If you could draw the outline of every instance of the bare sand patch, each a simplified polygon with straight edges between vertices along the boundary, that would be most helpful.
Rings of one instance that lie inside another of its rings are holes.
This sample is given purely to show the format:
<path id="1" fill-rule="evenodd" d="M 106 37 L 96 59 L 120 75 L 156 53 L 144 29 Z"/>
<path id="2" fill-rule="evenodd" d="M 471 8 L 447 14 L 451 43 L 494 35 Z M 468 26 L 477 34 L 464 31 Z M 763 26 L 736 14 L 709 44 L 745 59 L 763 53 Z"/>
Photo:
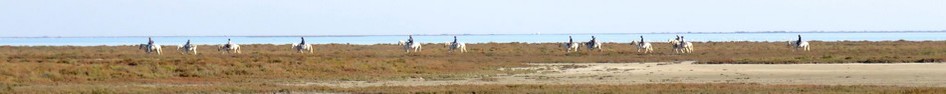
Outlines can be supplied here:
<path id="1" fill-rule="evenodd" d="M 414 78 L 405 80 L 389 81 L 329 81 L 294 83 L 288 83 L 284 85 L 301 86 L 361 87 L 376 86 L 425 86 L 448 85 L 472 85 L 495 84 L 637 84 L 660 83 L 745 83 L 778 84 L 835 85 L 885 85 L 931 87 L 946 87 L 946 64 L 938 63 L 875 64 L 862 64 L 858 63 L 844 64 L 692 64 L 692 62 L 658 62 L 656 63 L 533 63 L 531 67 L 501 69 L 506 70 L 527 69 L 536 70 L 536 73 L 522 74 L 500 75 L 452 80 L 426 80 L 422 78 Z"/>

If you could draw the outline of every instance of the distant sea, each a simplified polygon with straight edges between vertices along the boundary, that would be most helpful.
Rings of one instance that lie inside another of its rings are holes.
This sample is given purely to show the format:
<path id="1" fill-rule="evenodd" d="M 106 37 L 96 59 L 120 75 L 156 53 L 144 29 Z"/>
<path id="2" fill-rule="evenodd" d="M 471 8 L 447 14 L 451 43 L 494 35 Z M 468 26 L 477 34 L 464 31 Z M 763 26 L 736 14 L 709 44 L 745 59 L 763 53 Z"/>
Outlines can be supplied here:
<path id="1" fill-rule="evenodd" d="M 835 41 L 891 41 L 902 40 L 915 41 L 938 40 L 946 40 L 946 32 L 903 32 L 899 33 L 711 33 L 689 34 L 521 34 L 499 35 L 457 35 L 459 41 L 467 43 L 486 43 L 491 42 L 504 43 L 515 42 L 538 43 L 561 42 L 568 41 L 568 37 L 571 36 L 577 41 L 589 41 L 593 35 L 603 42 L 612 42 L 627 43 L 633 40 L 639 40 L 640 36 L 643 36 L 645 41 L 654 42 L 666 42 L 671 39 L 676 35 L 682 35 L 689 41 L 784 41 L 795 40 L 798 35 L 802 35 L 804 40 Z M 59 38 L 55 37 L 31 37 L 27 38 L 0 38 L 0 45 L 9 46 L 69 46 L 132 45 L 147 43 L 147 37 L 63 37 Z M 232 39 L 234 43 L 243 44 L 283 44 L 296 43 L 300 42 L 300 38 L 287 36 L 261 37 L 194 37 L 183 36 L 179 37 L 152 37 L 158 45 L 179 45 L 184 44 L 187 40 L 191 40 L 195 44 L 222 44 L 227 42 L 227 39 Z M 400 40 L 404 40 L 408 39 L 408 35 L 388 35 L 384 36 L 325 36 L 305 37 L 307 43 L 318 44 L 327 44 L 331 43 L 346 44 L 385 44 L 396 43 Z M 414 35 L 415 41 L 426 43 L 443 43 L 452 41 L 454 35 Z"/>

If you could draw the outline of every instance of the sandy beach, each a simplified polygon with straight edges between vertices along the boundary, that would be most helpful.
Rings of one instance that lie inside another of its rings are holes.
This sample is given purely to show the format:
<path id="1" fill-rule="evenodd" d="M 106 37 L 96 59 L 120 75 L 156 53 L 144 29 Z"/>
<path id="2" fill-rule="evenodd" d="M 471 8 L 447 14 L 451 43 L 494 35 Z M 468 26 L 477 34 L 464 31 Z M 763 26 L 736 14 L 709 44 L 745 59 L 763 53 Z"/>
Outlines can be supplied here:
<path id="1" fill-rule="evenodd" d="M 474 85 L 497 84 L 613 84 L 621 85 L 628 84 L 669 83 L 749 83 L 803 85 L 883 85 L 929 87 L 946 87 L 946 64 L 936 63 L 875 64 L 741 64 L 690 64 L 693 62 L 659 62 L 655 63 L 533 63 L 534 67 L 512 68 L 502 70 L 520 70 L 524 69 L 535 70 L 539 72 L 526 74 L 500 75 L 488 76 L 458 80 L 428 80 L 421 78 L 391 81 L 331 81 L 296 83 L 288 83 L 284 85 L 303 86 L 359 87 L 378 86 L 425 86 L 448 85 Z"/>

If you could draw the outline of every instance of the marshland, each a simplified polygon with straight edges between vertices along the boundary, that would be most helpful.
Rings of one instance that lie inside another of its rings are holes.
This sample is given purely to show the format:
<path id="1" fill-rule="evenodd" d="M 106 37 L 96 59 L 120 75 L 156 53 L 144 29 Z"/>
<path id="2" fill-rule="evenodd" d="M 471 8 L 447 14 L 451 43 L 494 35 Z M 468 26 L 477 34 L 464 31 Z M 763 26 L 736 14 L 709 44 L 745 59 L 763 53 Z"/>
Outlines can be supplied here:
<path id="1" fill-rule="evenodd" d="M 141 94 L 298 93 L 385 94 L 389 93 L 444 94 L 463 93 L 478 94 L 666 94 L 748 93 L 757 94 L 838 94 L 907 93 L 946 94 L 946 11 L 946 0 L 0 0 L 0 94 Z"/>
<path id="2" fill-rule="evenodd" d="M 674 53 L 668 43 L 654 43 L 655 51 L 651 53 L 637 52 L 636 46 L 628 43 L 604 43 L 601 51 L 592 51 L 582 48 L 577 52 L 566 53 L 560 43 L 479 43 L 467 44 L 467 53 L 449 52 L 444 43 L 425 43 L 423 51 L 412 53 L 404 52 L 403 46 L 391 44 L 357 45 L 345 44 L 313 44 L 314 53 L 297 53 L 290 45 L 260 44 L 242 44 L 242 54 L 225 54 L 216 50 L 216 45 L 198 45 L 198 55 L 182 54 L 171 46 L 164 46 L 163 55 L 147 54 L 133 46 L 0 46 L 0 91 L 12 93 L 132 93 L 235 92 L 281 92 L 326 93 L 341 92 L 364 93 L 422 93 L 426 92 L 457 93 L 481 92 L 486 93 L 559 93 L 656 92 L 687 93 L 704 92 L 731 93 L 735 92 L 832 93 L 886 92 L 893 93 L 946 93 L 946 80 L 937 79 L 946 74 L 940 67 L 946 58 L 946 41 L 811 41 L 811 51 L 800 51 L 787 46 L 787 42 L 695 42 L 694 53 Z"/>

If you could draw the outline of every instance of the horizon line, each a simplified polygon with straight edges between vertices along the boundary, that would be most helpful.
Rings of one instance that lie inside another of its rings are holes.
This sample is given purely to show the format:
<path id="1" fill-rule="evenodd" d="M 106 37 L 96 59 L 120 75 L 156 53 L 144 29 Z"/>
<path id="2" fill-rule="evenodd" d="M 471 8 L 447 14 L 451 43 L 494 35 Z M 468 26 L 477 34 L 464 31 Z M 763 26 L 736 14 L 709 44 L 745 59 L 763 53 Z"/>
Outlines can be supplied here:
<path id="1" fill-rule="evenodd" d="M 749 33 L 915 33 L 938 32 L 946 32 L 946 30 L 930 30 L 926 31 L 745 31 L 723 32 L 660 32 L 638 33 L 551 33 L 547 34 L 539 33 L 535 33 L 527 34 L 523 33 L 519 34 L 399 34 L 377 35 L 239 35 L 235 36 L 221 35 L 192 36 L 181 36 L 177 35 L 161 36 L 36 36 L 14 37 L 0 37 L 1 38 L 110 38 L 133 37 L 353 37 L 376 36 L 408 36 L 412 35 L 417 36 L 473 36 L 496 35 L 582 35 L 601 34 L 605 35 L 622 34 L 726 34 Z"/>

